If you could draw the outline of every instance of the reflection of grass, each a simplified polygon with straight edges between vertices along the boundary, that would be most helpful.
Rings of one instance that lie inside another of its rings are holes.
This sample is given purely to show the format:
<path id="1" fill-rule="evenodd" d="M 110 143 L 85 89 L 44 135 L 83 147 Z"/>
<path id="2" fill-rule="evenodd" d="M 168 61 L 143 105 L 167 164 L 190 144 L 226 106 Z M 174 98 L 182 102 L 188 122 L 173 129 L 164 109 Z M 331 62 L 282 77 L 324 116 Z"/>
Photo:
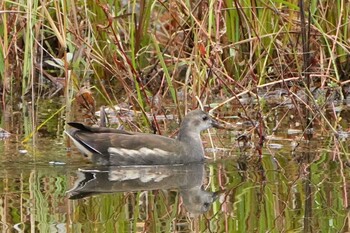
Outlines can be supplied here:
<path id="1" fill-rule="evenodd" d="M 3 229 L 6 225 L 11 229 L 16 227 L 25 231 L 54 232 L 59 228 L 70 230 L 74 232 L 153 232 L 192 231 L 196 229 L 200 232 L 230 232 L 273 231 L 280 232 L 287 229 L 295 231 L 304 227 L 303 222 L 306 212 L 312 213 L 311 222 L 313 228 L 323 232 L 331 228 L 338 232 L 342 229 L 346 216 L 346 210 L 343 206 L 346 202 L 343 189 L 344 179 L 348 179 L 348 174 L 339 170 L 335 162 L 328 160 L 323 163 L 314 163 L 308 170 L 308 175 L 302 167 L 308 164 L 297 164 L 292 161 L 284 161 L 282 169 L 276 170 L 275 160 L 267 154 L 261 164 L 251 164 L 246 171 L 238 170 L 235 162 L 228 161 L 210 165 L 210 189 L 219 190 L 223 188 L 222 195 L 210 210 L 202 215 L 190 216 L 179 202 L 179 194 L 175 191 L 142 191 L 134 193 L 120 193 L 99 195 L 75 201 L 67 200 L 65 192 L 70 186 L 73 181 L 69 175 L 72 171 L 67 172 L 67 168 L 39 167 L 35 169 L 11 169 L 2 171 L 0 186 L 3 191 L 0 198 L 1 204 L 0 213 Z M 311 197 L 312 205 L 311 209 L 305 206 L 306 196 Z M 311 193 L 307 193 L 305 187 L 307 179 L 311 189 Z"/>
<path id="2" fill-rule="evenodd" d="M 58 210 L 61 208 L 68 208 L 65 205 L 65 193 L 67 182 L 66 177 L 52 171 L 52 169 L 47 169 L 33 170 L 17 166 L 16 169 L 3 170 L 1 181 L 3 191 L 1 197 L 2 206 L 0 214 L 2 221 L 2 229 L 6 229 L 8 227 L 12 231 L 15 229 L 19 230 L 20 228 L 24 232 L 40 231 L 41 232 L 50 232 L 59 225 L 65 224 L 67 218 Z"/>
<path id="3" fill-rule="evenodd" d="M 158 192 L 154 195 L 150 192 L 139 192 L 135 193 L 118 193 L 106 195 L 100 195 L 90 198 L 86 201 L 80 200 L 75 202 L 75 204 L 80 204 L 73 209 L 74 217 L 72 224 L 74 232 L 78 232 L 75 226 L 79 226 L 79 223 L 83 223 L 82 232 L 90 231 L 92 229 L 97 229 L 109 232 L 140 232 L 144 231 L 151 232 L 169 232 L 176 227 L 176 222 L 173 221 L 178 217 L 177 210 L 177 201 L 174 203 L 172 199 L 172 192 Z"/>

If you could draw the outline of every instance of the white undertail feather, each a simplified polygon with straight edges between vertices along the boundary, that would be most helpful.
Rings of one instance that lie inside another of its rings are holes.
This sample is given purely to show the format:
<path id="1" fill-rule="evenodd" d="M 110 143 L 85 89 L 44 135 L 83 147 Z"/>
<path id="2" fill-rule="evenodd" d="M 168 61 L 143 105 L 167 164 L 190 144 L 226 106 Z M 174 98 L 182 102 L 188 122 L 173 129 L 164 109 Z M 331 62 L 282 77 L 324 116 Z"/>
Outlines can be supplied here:
<path id="1" fill-rule="evenodd" d="M 144 147 L 143 147 L 139 149 L 131 149 L 119 148 L 110 147 L 109 146 L 108 151 L 110 154 L 117 154 L 123 156 L 132 156 L 132 157 L 144 155 L 150 155 L 154 154 L 158 155 L 163 156 L 169 155 L 170 153 L 164 150 L 157 148 L 151 149 Z"/>
<path id="2" fill-rule="evenodd" d="M 93 153 L 85 147 L 78 141 L 66 131 L 64 131 L 69 137 L 73 142 L 74 144 L 78 149 L 80 151 L 84 154 L 89 157 L 93 155 Z M 89 145 L 85 145 L 87 146 L 97 153 L 98 153 L 102 154 L 100 152 L 93 148 L 88 146 Z"/>

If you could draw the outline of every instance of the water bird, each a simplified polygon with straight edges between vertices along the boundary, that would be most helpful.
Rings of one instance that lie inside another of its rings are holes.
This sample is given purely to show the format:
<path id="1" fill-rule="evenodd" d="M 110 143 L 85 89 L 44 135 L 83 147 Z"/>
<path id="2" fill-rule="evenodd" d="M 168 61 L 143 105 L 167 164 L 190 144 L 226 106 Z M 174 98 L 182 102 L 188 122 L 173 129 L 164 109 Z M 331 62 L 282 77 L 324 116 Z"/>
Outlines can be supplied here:
<path id="1" fill-rule="evenodd" d="M 204 159 L 204 150 L 200 134 L 200 132 L 212 127 L 218 128 L 222 127 L 219 123 L 209 116 L 209 114 L 201 110 L 197 109 L 190 112 L 185 116 L 180 126 L 179 133 L 176 139 L 169 138 L 161 135 L 124 131 L 124 130 L 101 127 L 92 127 L 80 123 L 72 122 L 68 123 L 72 128 L 65 132 L 72 140 L 75 145 L 83 154 L 91 159 L 95 163 L 103 165 L 115 165 L 119 166 L 138 165 L 156 165 L 179 164 L 186 164 L 196 162 L 202 162 Z"/>

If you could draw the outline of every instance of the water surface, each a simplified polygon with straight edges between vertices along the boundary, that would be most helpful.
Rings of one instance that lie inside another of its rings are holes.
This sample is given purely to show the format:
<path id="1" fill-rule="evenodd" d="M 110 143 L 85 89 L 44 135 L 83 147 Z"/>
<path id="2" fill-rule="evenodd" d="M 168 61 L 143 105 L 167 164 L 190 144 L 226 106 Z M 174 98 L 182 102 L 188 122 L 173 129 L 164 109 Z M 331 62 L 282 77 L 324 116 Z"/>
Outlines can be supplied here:
<path id="1" fill-rule="evenodd" d="M 269 131 L 260 154 L 254 146 L 260 137 L 238 138 L 252 126 L 240 120 L 235 120 L 233 129 L 229 131 L 210 131 L 213 144 L 216 149 L 212 149 L 208 133 L 204 132 L 203 137 L 208 159 L 206 163 L 186 167 L 178 166 L 162 167 L 164 166 L 133 168 L 97 167 L 89 163 L 74 148 L 70 148 L 63 134 L 39 133 L 32 139 L 23 144 L 24 135 L 14 134 L 0 142 L 0 183 L 1 187 L 0 206 L 0 227 L 3 232 L 343 232 L 349 230 L 348 205 L 349 168 L 344 159 L 348 150 L 347 132 L 343 131 L 344 137 L 324 132 L 321 124 L 315 124 L 315 137 L 309 141 L 304 139 L 299 125 L 295 119 L 288 117 L 283 120 L 284 127 L 279 127 L 277 131 L 272 130 L 286 112 L 281 111 L 273 118 L 266 121 Z"/>

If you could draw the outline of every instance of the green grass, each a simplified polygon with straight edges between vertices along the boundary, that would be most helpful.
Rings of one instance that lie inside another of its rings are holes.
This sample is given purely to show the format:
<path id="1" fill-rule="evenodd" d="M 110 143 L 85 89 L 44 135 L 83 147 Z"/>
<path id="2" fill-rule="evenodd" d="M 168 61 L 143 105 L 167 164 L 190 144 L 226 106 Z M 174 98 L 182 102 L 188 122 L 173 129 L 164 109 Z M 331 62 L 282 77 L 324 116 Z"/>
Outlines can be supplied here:
<path id="1" fill-rule="evenodd" d="M 209 1 L 209 4 L 176 1 L 171 3 L 161 3 L 157 1 L 131 1 L 124 5 L 116 0 L 113 5 L 107 1 L 98 3 L 94 1 L 67 3 L 46 2 L 43 6 L 39 1 L 27 2 L 15 2 L 6 0 L 1 6 L 0 46 L 2 50 L 0 57 L 0 72 L 2 84 L 13 94 L 20 90 L 23 95 L 29 89 L 41 84 L 37 76 L 42 72 L 35 68 L 54 58 L 63 60 L 62 73 L 51 68 L 43 67 L 47 72 L 51 70 L 54 78 L 65 77 L 64 88 L 66 98 L 71 98 L 67 91 L 83 86 L 85 81 L 100 86 L 105 99 L 109 99 L 115 89 L 119 88 L 127 96 L 134 108 L 150 111 L 151 103 L 149 99 L 161 88 L 161 94 L 171 98 L 174 104 L 179 105 L 176 92 L 185 90 L 186 98 L 192 99 L 194 94 L 205 99 L 210 93 L 210 89 L 221 83 L 225 84 L 222 88 L 230 87 L 233 82 L 225 77 L 233 78 L 244 88 L 252 89 L 276 80 L 291 76 L 301 76 L 303 64 L 301 43 L 300 12 L 297 1 L 238 1 L 230 0 L 219 2 Z M 307 42 L 311 51 L 315 78 L 325 77 L 324 84 L 333 80 L 342 81 L 339 72 L 339 63 L 345 65 L 349 51 L 348 28 L 349 10 L 345 3 L 341 1 L 334 4 L 329 1 L 311 1 L 305 7 L 306 21 L 310 10 L 310 37 Z M 177 64 L 185 64 L 190 70 L 188 82 L 175 79 Z M 155 76 L 147 75 L 146 68 L 150 66 L 159 73 Z M 74 59 L 70 61 L 66 60 L 67 52 L 74 54 Z M 34 93 L 33 100 L 40 101 L 41 93 Z M 76 87 L 72 88 L 71 76 L 74 74 Z M 20 76 L 15 73 L 20 69 Z"/>

